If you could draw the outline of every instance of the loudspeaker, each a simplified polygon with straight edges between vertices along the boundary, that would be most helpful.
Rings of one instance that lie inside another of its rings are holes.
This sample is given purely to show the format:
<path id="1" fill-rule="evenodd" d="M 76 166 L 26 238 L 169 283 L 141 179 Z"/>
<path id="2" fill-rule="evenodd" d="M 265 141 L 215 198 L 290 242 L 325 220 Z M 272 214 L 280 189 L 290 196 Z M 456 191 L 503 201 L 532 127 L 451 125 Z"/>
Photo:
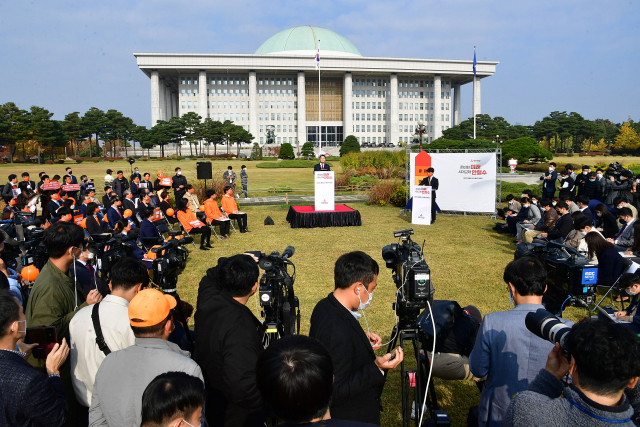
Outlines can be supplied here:
<path id="1" fill-rule="evenodd" d="M 199 180 L 203 179 L 205 180 L 212 179 L 212 163 L 210 162 L 198 162 L 196 163 L 197 171 L 197 179 Z"/>

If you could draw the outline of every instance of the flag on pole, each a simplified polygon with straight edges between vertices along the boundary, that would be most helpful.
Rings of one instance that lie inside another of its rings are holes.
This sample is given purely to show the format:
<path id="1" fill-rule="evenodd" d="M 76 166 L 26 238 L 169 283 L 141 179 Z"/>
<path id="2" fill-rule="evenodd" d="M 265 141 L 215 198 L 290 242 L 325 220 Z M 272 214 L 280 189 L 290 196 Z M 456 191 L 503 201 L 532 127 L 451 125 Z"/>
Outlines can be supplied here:
<path id="1" fill-rule="evenodd" d="M 476 55 L 475 48 L 474 46 L 474 51 L 473 68 L 473 73 L 475 77 L 476 75 L 476 64 L 477 66 Z"/>
<path id="2" fill-rule="evenodd" d="M 318 42 L 317 54 L 316 52 L 315 61 L 315 66 L 316 70 L 319 70 L 320 54 L 319 44 Z"/>

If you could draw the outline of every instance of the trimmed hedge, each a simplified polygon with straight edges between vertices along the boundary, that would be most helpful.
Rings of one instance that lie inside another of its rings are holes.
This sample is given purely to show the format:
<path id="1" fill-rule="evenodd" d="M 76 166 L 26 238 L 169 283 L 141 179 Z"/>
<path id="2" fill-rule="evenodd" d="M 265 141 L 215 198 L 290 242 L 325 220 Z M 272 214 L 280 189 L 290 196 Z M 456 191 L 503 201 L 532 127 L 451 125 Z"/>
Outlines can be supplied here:
<path id="1" fill-rule="evenodd" d="M 311 168 L 319 162 L 312 160 L 284 160 L 277 162 L 263 162 L 256 164 L 256 168 Z M 329 163 L 325 163 L 330 167 L 333 166 Z"/>

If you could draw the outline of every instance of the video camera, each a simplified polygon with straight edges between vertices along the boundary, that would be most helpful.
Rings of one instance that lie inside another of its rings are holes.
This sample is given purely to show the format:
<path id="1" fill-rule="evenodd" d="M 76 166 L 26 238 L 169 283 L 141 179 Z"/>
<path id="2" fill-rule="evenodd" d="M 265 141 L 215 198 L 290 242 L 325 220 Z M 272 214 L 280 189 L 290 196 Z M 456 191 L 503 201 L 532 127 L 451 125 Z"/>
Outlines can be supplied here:
<path id="1" fill-rule="evenodd" d="M 33 265 L 40 270 L 44 267 L 48 260 L 48 254 L 45 246 L 41 244 L 44 234 L 44 228 L 40 227 L 42 221 L 38 220 L 33 221 L 30 214 L 23 212 L 14 212 L 13 219 L 1 221 L 0 226 L 7 234 L 10 238 L 15 238 L 18 243 L 17 247 L 6 244 L 2 257 L 8 267 L 17 271 L 21 271 L 23 267 Z"/>
<path id="2" fill-rule="evenodd" d="M 113 266 L 118 262 L 120 258 L 133 256 L 133 246 L 129 243 L 130 237 L 126 235 L 122 234 L 111 237 L 109 234 L 101 234 L 99 235 L 92 235 L 93 239 L 96 244 L 96 261 L 98 270 L 100 270 L 104 283 L 108 283 L 110 280 L 110 272 Z"/>
<path id="3" fill-rule="evenodd" d="M 560 312 L 565 305 L 585 307 L 596 302 L 598 266 L 590 264 L 587 258 L 575 248 L 554 242 L 548 242 L 548 244 L 526 243 L 518 245 L 515 256 L 516 259 L 525 256 L 533 256 L 541 260 L 545 266 L 547 273 L 547 289 L 543 296 L 543 302 L 548 309 L 553 312 Z"/>
<path id="4" fill-rule="evenodd" d="M 569 332 L 571 328 L 563 323 L 549 311 L 541 308 L 534 312 L 528 313 L 525 319 L 525 324 L 528 330 L 537 336 L 552 343 L 552 344 L 559 343 L 562 350 L 563 354 L 567 360 L 570 360 L 570 353 L 566 341 Z"/>
<path id="5" fill-rule="evenodd" d="M 163 288 L 164 293 L 173 293 L 177 292 L 177 276 L 184 270 L 189 253 L 183 245 L 193 243 L 193 237 L 186 236 L 181 239 L 172 238 L 158 248 L 151 249 L 152 253 L 157 254 L 152 266 L 154 283 Z"/>
<path id="6" fill-rule="evenodd" d="M 409 237 L 414 234 L 413 228 L 404 230 L 394 231 L 394 236 L 400 239 L 398 243 L 387 245 L 382 248 L 382 256 L 385 261 L 387 268 L 393 270 L 392 277 L 398 289 L 396 300 L 393 306 L 400 320 L 400 328 L 414 328 L 421 309 L 427 307 L 427 301 L 432 302 L 435 291 L 430 278 L 430 269 L 424 258 L 422 248 Z"/>
<path id="7" fill-rule="evenodd" d="M 259 283 L 259 301 L 263 311 L 261 312 L 266 330 L 267 345 L 273 339 L 299 334 L 300 330 L 300 313 L 298 297 L 294 294 L 295 266 L 289 259 L 295 254 L 295 247 L 287 246 L 281 256 L 278 251 L 274 251 L 269 255 L 259 252 L 247 252 L 253 254 L 259 259 L 258 263 L 260 268 L 264 271 Z M 293 275 L 289 275 L 287 268 L 290 264 L 294 268 Z"/>

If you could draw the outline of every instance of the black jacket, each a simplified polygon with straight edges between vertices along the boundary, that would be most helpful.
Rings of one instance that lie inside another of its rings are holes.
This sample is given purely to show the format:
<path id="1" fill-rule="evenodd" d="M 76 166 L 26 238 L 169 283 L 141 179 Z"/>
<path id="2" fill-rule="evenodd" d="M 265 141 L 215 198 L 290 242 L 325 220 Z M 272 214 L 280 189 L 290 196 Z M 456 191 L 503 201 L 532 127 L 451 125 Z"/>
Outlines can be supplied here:
<path id="1" fill-rule="evenodd" d="M 619 232 L 619 228 L 615 218 L 612 213 L 608 213 L 600 217 L 596 217 L 598 221 L 597 225 L 603 228 L 602 234 L 606 238 L 614 238 L 617 233 Z"/>
<path id="2" fill-rule="evenodd" d="M 4 202 L 8 204 L 11 199 L 13 199 L 13 184 L 9 182 L 3 187 L 1 195 L 4 201 Z M 16 187 L 17 189 L 17 185 L 16 183 Z"/>
<path id="3" fill-rule="evenodd" d="M 102 285 L 99 273 L 94 267 L 90 267 L 95 271 L 95 276 L 88 268 L 77 260 L 70 266 L 70 270 L 71 277 L 76 277 L 78 285 L 82 287 L 82 291 L 86 296 L 92 290 L 97 289 L 104 297 L 107 293 L 106 287 Z"/>
<path id="4" fill-rule="evenodd" d="M 18 188 L 22 191 L 23 191 L 28 188 L 29 189 L 35 192 L 37 188 L 35 182 L 30 180 L 28 181 L 23 181 L 25 180 L 18 182 Z"/>
<path id="5" fill-rule="evenodd" d="M 311 316 L 309 336 L 318 340 L 325 346 L 332 356 L 334 367 L 334 390 L 330 412 L 332 417 L 339 419 L 364 422 L 380 425 L 381 395 L 385 381 L 385 377 L 374 362 L 376 357 L 370 342 L 362 328 L 351 312 L 340 303 L 332 293 L 316 305 Z"/>
<path id="6" fill-rule="evenodd" d="M 102 198 L 102 204 L 106 211 L 108 211 L 108 210 L 111 206 L 110 200 L 111 198 L 109 194 L 105 194 Z"/>
<path id="7" fill-rule="evenodd" d="M 228 258 L 219 258 L 217 267 L 209 269 L 199 285 L 195 318 L 195 343 L 194 359 L 201 367 L 208 392 L 206 407 L 207 420 L 210 427 L 223 426 L 233 427 L 256 426 L 263 426 L 266 417 L 263 402 L 257 389 L 255 368 L 258 357 L 263 349 L 262 341 L 263 331 L 262 325 L 249 309 L 235 300 L 219 287 L 218 267 L 226 262 Z"/>
<path id="8" fill-rule="evenodd" d="M 123 197 L 123 192 L 128 189 L 129 189 L 129 183 L 127 179 L 123 177 L 122 179 L 116 178 L 113 182 L 113 187 L 112 187 L 115 193 L 122 199 Z"/>
<path id="9" fill-rule="evenodd" d="M 184 195 L 186 193 L 186 189 L 187 181 L 186 177 L 176 175 L 172 177 L 172 187 L 174 188 L 175 192 L 175 196 L 176 200 L 181 199 Z M 180 185 L 185 186 L 181 189 L 178 189 Z"/>
<path id="10" fill-rule="evenodd" d="M 92 216 L 88 216 L 86 220 L 86 225 L 87 231 L 89 235 L 101 234 L 105 232 L 102 226 L 97 219 Z"/>
<path id="11" fill-rule="evenodd" d="M 602 197 L 602 189 L 600 184 L 596 181 L 592 182 L 588 180 L 584 183 L 583 190 L 583 195 L 587 196 L 591 200 L 600 200 Z"/>
<path id="12" fill-rule="evenodd" d="M 439 183 L 438 179 L 432 176 L 433 177 L 427 177 L 420 181 L 419 185 L 427 186 L 431 186 L 432 188 L 432 198 L 435 199 L 436 197 L 436 190 L 438 190 L 439 184 Z"/>
<path id="13" fill-rule="evenodd" d="M 573 228 L 573 223 L 571 215 L 567 213 L 560 218 L 553 229 L 548 232 L 547 239 L 550 240 L 555 240 L 561 237 L 564 239 L 567 235 Z"/>
<path id="14" fill-rule="evenodd" d="M 329 165 L 325 163 L 323 167 L 323 169 L 321 169 L 321 164 L 319 163 L 315 165 L 314 166 L 314 172 L 321 171 L 329 171 L 331 170 Z"/>

